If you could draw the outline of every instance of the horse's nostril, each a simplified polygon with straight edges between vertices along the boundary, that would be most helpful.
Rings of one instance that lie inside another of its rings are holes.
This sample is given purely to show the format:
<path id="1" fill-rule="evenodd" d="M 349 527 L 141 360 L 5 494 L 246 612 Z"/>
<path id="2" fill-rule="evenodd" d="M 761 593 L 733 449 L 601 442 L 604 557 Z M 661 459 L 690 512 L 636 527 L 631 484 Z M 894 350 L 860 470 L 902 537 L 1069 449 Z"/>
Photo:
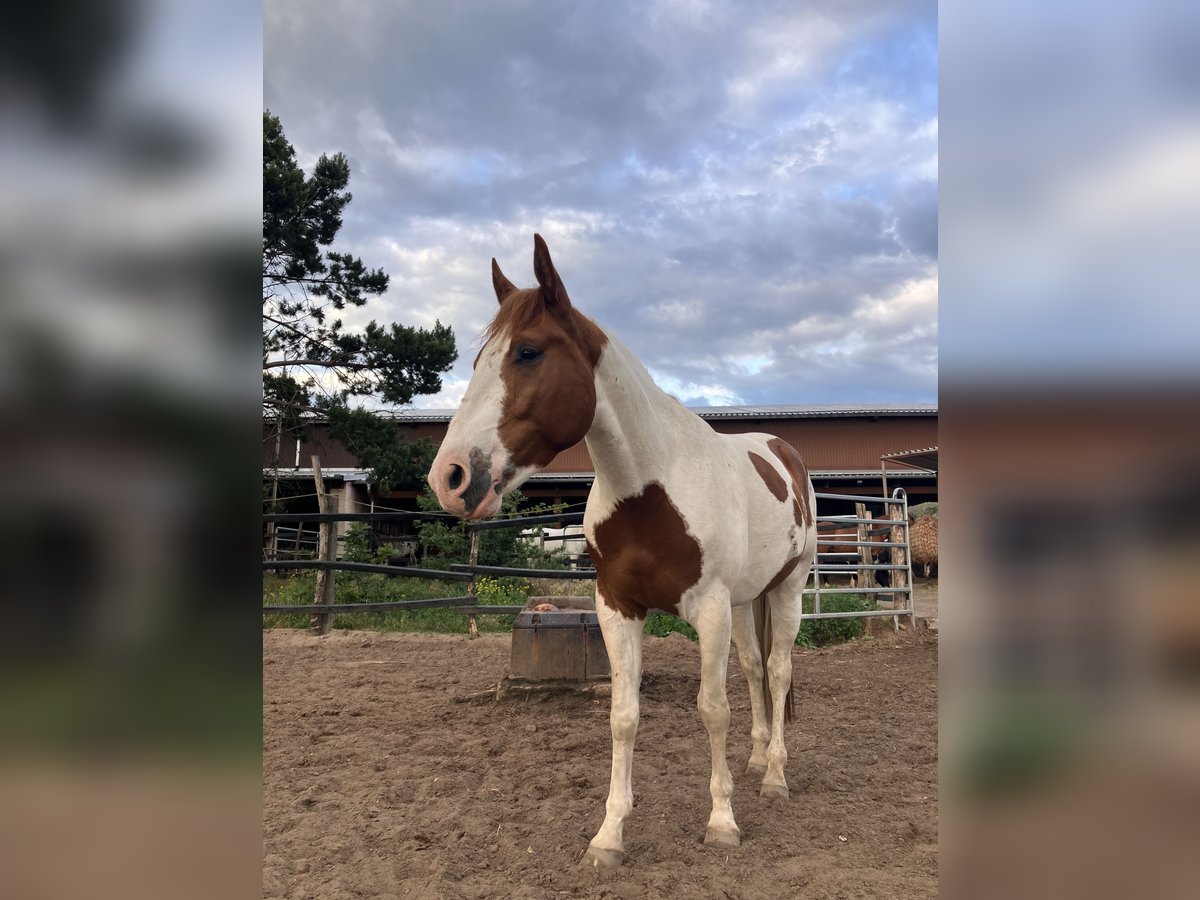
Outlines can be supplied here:
<path id="1" fill-rule="evenodd" d="M 448 485 L 451 490 L 456 490 L 462 485 L 464 477 L 464 469 L 458 465 L 452 465 L 450 469 L 450 474 L 448 480 Z"/>

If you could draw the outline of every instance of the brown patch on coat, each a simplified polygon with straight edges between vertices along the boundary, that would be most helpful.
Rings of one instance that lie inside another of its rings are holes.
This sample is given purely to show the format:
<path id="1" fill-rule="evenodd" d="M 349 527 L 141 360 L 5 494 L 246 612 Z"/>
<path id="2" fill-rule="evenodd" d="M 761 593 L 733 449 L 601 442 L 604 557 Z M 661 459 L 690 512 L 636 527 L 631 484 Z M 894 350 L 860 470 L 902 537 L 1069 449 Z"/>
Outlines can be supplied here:
<path id="1" fill-rule="evenodd" d="M 787 485 L 774 467 L 765 459 L 752 451 L 748 451 L 748 456 L 755 469 L 773 495 L 781 502 L 785 502 L 788 494 Z"/>
<path id="2" fill-rule="evenodd" d="M 604 602 L 627 618 L 644 619 L 649 609 L 655 608 L 677 614 L 682 595 L 700 580 L 702 558 L 699 543 L 688 531 L 684 520 L 661 484 L 652 481 L 638 495 L 620 500 L 609 517 L 595 527 L 589 550 L 597 571 L 598 591 Z"/>
<path id="3" fill-rule="evenodd" d="M 795 556 L 788 559 L 777 573 L 762 591 L 764 595 L 775 589 L 792 574 L 801 560 L 801 556 Z"/>
<path id="4" fill-rule="evenodd" d="M 506 343 L 500 374 L 506 391 L 498 427 L 499 436 L 510 455 L 510 465 L 546 467 L 558 453 L 580 442 L 590 428 L 596 408 L 595 370 L 608 339 L 596 324 L 574 309 L 540 236 L 535 236 L 535 265 L 540 287 L 526 290 L 513 289 L 493 260 L 493 280 L 501 307 L 485 332 L 485 346 L 495 339 Z M 520 351 L 529 347 L 541 353 L 534 361 L 522 360 Z"/>
<path id="5" fill-rule="evenodd" d="M 783 464 L 791 479 L 794 499 L 798 505 L 793 509 L 797 524 L 808 526 L 813 525 L 813 516 L 809 495 L 809 476 L 800 454 L 789 443 L 779 438 L 773 438 L 768 443 L 768 447 Z"/>

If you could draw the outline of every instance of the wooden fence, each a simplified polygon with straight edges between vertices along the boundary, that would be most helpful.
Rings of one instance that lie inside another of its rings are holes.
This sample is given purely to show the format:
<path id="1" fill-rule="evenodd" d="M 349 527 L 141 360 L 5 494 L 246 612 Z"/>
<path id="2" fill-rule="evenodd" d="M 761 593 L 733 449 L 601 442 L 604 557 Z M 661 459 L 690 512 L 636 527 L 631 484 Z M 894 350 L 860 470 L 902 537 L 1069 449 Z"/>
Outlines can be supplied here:
<path id="1" fill-rule="evenodd" d="M 320 635 L 330 632 L 334 613 L 365 613 L 440 608 L 450 608 L 467 616 L 472 636 L 477 634 L 476 616 L 483 614 L 516 614 L 524 607 L 517 605 L 480 605 L 476 592 L 476 576 L 483 575 L 591 580 L 595 578 L 595 569 L 556 570 L 508 568 L 478 565 L 479 534 L 486 530 L 543 525 L 559 527 L 583 522 L 583 512 L 552 514 L 462 523 L 470 533 L 470 564 L 451 564 L 449 571 L 336 560 L 337 526 L 339 522 L 386 522 L 446 520 L 445 514 L 410 512 L 337 513 L 330 511 L 330 501 L 325 492 L 319 458 L 312 457 L 320 513 L 283 513 L 264 514 L 263 523 L 317 523 L 319 527 L 317 558 L 310 560 L 263 560 L 263 570 L 316 569 L 317 579 L 313 604 L 263 605 L 262 613 L 310 613 L 310 627 Z M 465 583 L 466 594 L 419 600 L 340 604 L 335 601 L 335 571 L 346 571 L 381 574 L 391 577 L 415 577 Z"/>

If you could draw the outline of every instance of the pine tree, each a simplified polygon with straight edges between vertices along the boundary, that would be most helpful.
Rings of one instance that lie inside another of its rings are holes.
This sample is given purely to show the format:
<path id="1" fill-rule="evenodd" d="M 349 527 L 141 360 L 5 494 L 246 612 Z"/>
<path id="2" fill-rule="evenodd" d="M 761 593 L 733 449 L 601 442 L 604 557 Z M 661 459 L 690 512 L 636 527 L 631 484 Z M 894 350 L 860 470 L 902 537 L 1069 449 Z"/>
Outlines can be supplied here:
<path id="1" fill-rule="evenodd" d="M 351 400 L 369 398 L 377 404 L 407 404 L 417 395 L 440 391 L 442 377 L 457 357 L 453 331 L 439 322 L 429 329 L 370 321 L 360 332 L 346 329 L 340 315 L 348 306 L 361 307 L 387 290 L 388 277 L 381 268 L 369 269 L 360 258 L 330 248 L 343 224 L 342 213 L 351 200 L 349 163 L 343 154 L 321 155 L 309 176 L 300 168 L 279 119 L 268 111 L 263 115 L 263 417 L 275 422 L 276 436 L 299 429 L 314 415 L 330 422 L 332 434 L 375 471 L 375 484 L 383 490 L 417 482 L 432 454 L 430 442 L 404 443 L 391 423 L 363 407 L 351 407 Z"/>

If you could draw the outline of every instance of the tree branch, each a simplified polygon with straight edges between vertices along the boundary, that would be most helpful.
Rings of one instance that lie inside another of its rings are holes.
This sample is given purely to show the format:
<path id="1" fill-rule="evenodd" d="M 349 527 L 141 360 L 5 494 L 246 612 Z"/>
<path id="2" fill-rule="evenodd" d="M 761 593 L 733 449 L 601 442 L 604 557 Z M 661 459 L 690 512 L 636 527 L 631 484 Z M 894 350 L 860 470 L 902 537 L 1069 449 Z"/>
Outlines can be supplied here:
<path id="1" fill-rule="evenodd" d="M 352 362 L 333 360 L 303 359 L 296 360 L 277 360 L 264 362 L 263 369 L 297 366 L 315 366 L 327 368 L 336 368 L 359 369 L 369 368 L 369 364 L 365 362 Z"/>

